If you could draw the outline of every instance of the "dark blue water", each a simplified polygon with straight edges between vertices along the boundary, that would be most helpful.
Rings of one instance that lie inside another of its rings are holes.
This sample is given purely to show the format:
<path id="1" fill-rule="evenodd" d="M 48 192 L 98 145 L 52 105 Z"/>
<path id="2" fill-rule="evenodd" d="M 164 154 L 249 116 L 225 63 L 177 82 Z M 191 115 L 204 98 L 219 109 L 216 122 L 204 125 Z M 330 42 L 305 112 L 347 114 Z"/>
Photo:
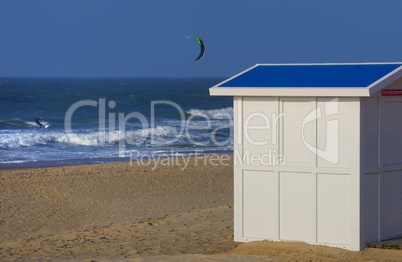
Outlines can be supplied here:
<path id="1" fill-rule="evenodd" d="M 16 166 L 73 164 L 114 161 L 125 161 L 129 158 L 134 159 L 194 154 L 231 152 L 233 144 L 232 135 L 232 97 L 210 97 L 208 88 L 223 80 L 219 78 L 9 78 L 0 78 L 0 167 Z M 41 117 L 48 128 L 41 128 L 35 122 L 35 117 Z"/>

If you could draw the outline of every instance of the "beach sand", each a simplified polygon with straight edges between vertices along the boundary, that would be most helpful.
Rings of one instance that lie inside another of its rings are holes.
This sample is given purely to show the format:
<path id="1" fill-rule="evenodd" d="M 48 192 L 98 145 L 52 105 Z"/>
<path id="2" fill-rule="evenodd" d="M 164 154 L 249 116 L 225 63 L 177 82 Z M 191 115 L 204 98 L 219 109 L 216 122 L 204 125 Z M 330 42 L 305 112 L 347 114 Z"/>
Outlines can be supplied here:
<path id="1" fill-rule="evenodd" d="M 314 246 L 302 243 L 261 241 L 241 244 L 233 242 L 233 163 L 230 156 L 225 156 L 221 163 L 201 156 L 191 158 L 187 166 L 182 158 L 166 160 L 155 168 L 155 163 L 139 162 L 73 166 L 0 170 L 0 261 L 200 261 L 326 261 L 330 260 L 347 261 L 402 261 L 402 250 L 365 249 L 361 252 L 354 252 L 322 246 Z"/>

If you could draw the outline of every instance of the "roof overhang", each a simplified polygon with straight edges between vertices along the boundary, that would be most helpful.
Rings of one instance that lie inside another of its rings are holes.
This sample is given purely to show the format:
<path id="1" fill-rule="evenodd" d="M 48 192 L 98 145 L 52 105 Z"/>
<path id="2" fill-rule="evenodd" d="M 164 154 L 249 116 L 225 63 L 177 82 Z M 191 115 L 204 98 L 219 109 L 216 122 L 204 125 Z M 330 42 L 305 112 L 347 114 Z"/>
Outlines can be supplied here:
<path id="1" fill-rule="evenodd" d="M 320 97 L 369 97 L 370 93 L 369 89 L 365 88 L 348 89 L 344 88 L 282 88 L 277 88 L 273 87 L 267 88 L 231 88 L 213 87 L 209 89 L 210 95 L 215 96 L 276 96 L 309 97 L 313 96 Z"/>
<path id="2" fill-rule="evenodd" d="M 321 97 L 369 97 L 376 93 L 398 79 L 402 77 L 402 64 L 401 62 L 390 62 L 386 63 L 337 63 L 303 64 L 257 64 L 217 84 L 209 89 L 210 95 L 215 96 L 281 96 L 304 97 L 308 96 Z M 288 87 L 250 87 L 246 86 L 236 87 L 227 86 L 227 83 L 236 78 L 250 71 L 259 66 L 279 66 L 284 65 L 288 66 L 309 65 L 386 65 L 389 64 L 401 65 L 395 69 L 377 80 L 366 87 Z"/>

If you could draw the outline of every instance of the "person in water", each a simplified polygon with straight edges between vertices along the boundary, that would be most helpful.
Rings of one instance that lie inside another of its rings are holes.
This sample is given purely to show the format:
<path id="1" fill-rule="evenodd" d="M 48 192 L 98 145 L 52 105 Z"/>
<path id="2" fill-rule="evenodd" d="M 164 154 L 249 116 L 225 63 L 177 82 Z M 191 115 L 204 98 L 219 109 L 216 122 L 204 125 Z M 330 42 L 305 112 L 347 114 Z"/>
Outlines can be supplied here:
<path id="1" fill-rule="evenodd" d="M 215 142 L 217 132 L 216 134 L 215 130 L 211 135 L 211 141 L 209 145 L 211 148 L 213 146 Z"/>
<path id="2" fill-rule="evenodd" d="M 41 129 L 42 128 L 46 128 L 45 127 L 41 122 L 44 120 L 42 118 L 36 117 L 35 119 L 35 123 L 39 125 Z"/>

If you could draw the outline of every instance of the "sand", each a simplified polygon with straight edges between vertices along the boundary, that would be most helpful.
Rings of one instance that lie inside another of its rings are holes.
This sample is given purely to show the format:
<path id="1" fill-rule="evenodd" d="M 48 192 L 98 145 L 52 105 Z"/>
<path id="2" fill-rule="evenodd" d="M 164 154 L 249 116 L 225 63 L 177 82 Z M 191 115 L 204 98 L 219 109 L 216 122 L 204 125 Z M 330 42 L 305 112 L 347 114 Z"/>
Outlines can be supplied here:
<path id="1" fill-rule="evenodd" d="M 222 161 L 212 161 L 206 156 L 187 159 L 190 163 L 185 164 L 184 159 L 166 160 L 155 167 L 154 163 L 136 162 L 73 166 L 0 170 L 0 261 L 197 261 L 329 261 L 402 261 L 402 250 L 365 249 L 361 252 L 354 252 L 321 246 L 313 246 L 303 243 L 293 243 L 264 241 L 240 244 L 233 241 L 233 162 L 229 155 Z"/>

